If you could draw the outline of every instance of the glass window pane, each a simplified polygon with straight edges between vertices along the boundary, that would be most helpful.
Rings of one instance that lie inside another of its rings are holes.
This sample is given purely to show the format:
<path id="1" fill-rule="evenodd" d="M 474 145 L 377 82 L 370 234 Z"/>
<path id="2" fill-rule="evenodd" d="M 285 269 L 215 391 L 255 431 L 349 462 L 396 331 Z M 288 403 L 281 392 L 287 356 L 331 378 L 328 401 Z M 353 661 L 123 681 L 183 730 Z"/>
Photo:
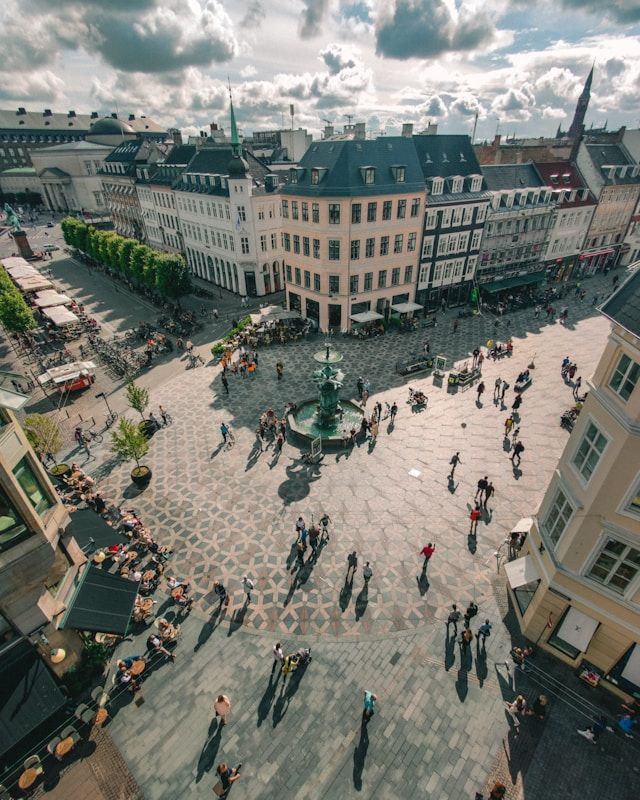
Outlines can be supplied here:
<path id="1" fill-rule="evenodd" d="M 42 515 L 45 511 L 51 507 L 53 503 L 47 495 L 44 489 L 39 482 L 33 470 L 25 457 L 16 466 L 13 471 L 16 478 L 21 487 L 38 514 Z"/>
<path id="2" fill-rule="evenodd" d="M 16 543 L 30 533 L 27 527 L 21 519 L 13 505 L 5 494 L 4 491 L 0 490 L 0 551 Z"/>
<path id="3" fill-rule="evenodd" d="M 613 553 L 616 555 L 622 555 L 625 549 L 625 545 L 619 541 L 608 539 L 604 549 L 608 552 Z"/>

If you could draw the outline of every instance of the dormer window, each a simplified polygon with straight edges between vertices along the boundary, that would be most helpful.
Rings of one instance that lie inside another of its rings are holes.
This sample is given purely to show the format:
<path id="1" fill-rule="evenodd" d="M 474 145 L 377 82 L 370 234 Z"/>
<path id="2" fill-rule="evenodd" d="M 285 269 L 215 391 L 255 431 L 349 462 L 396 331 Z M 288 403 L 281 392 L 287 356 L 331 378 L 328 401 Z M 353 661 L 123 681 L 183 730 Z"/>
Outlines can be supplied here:
<path id="1" fill-rule="evenodd" d="M 440 195 L 443 193 L 444 183 L 444 178 L 436 177 L 432 179 L 431 195 Z"/>
<path id="2" fill-rule="evenodd" d="M 458 193 L 462 192 L 463 188 L 464 179 L 460 175 L 452 178 L 452 193 Z"/>
<path id="3" fill-rule="evenodd" d="M 376 168 L 372 166 L 365 166 L 360 168 L 361 175 L 364 183 L 367 185 L 371 185 L 375 183 L 375 174 Z"/>
<path id="4" fill-rule="evenodd" d="M 297 184 L 298 182 L 298 175 L 297 170 L 294 169 L 290 170 L 290 183 L 293 184 Z"/>
<path id="5" fill-rule="evenodd" d="M 466 163 L 466 159 L 463 153 L 461 152 L 460 151 L 459 158 L 460 162 L 462 163 Z"/>
<path id="6" fill-rule="evenodd" d="M 396 183 L 404 183 L 406 178 L 406 167 L 402 165 L 395 165 L 391 167 L 392 177 Z"/>
<path id="7" fill-rule="evenodd" d="M 558 185 L 559 181 L 559 175 L 557 174 L 552 174 L 550 177 L 550 178 L 552 185 Z"/>
<path id="8" fill-rule="evenodd" d="M 480 174 L 475 176 L 472 176 L 471 181 L 471 192 L 481 191 L 483 178 Z"/>
<path id="9" fill-rule="evenodd" d="M 320 168 L 316 167 L 311 169 L 311 184 L 316 185 L 320 183 L 324 176 L 327 171 L 327 168 Z"/>
<path id="10" fill-rule="evenodd" d="M 571 181 L 571 175 L 566 173 L 562 175 L 563 182 L 565 185 L 569 185 Z"/>

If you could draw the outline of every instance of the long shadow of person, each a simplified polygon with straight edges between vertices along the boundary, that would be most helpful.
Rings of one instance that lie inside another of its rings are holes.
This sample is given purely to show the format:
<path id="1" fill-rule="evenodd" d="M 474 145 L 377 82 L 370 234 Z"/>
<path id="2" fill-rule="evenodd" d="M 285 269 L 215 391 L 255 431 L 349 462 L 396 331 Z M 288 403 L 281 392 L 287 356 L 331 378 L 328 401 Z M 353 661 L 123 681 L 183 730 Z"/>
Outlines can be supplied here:
<path id="1" fill-rule="evenodd" d="M 290 585 L 288 593 L 284 601 L 283 606 L 286 607 L 291 601 L 296 590 L 298 586 L 298 575 L 295 575 Z"/>
<path id="2" fill-rule="evenodd" d="M 448 477 L 448 491 L 452 494 L 454 494 L 457 488 L 458 483 L 457 485 L 454 480 L 454 479 L 450 474 Z"/>
<path id="3" fill-rule="evenodd" d="M 468 549 L 471 554 L 475 554 L 477 547 L 477 537 L 473 534 L 469 533 L 467 539 L 467 543 Z"/>
<path id="4" fill-rule="evenodd" d="M 395 427 L 395 423 L 393 422 L 389 422 L 387 426 L 387 434 L 391 435 L 390 434 L 394 432 Z"/>
<path id="5" fill-rule="evenodd" d="M 455 661 L 455 645 L 456 641 L 455 634 L 450 638 L 447 631 L 445 642 L 445 655 L 444 662 L 445 670 L 448 671 L 454 665 Z"/>
<path id="6" fill-rule="evenodd" d="M 368 587 L 365 585 L 360 592 L 356 599 L 355 606 L 355 618 L 357 622 L 364 614 L 366 610 L 368 603 Z"/>
<path id="7" fill-rule="evenodd" d="M 356 790 L 361 792 L 362 788 L 362 777 L 368 749 L 369 744 L 368 729 L 368 720 L 363 716 L 361 725 L 360 738 L 358 744 L 354 749 L 353 760 L 353 783 Z"/>
<path id="8" fill-rule="evenodd" d="M 476 674 L 479 682 L 479 686 L 482 687 L 485 679 L 486 679 L 488 674 L 486 650 L 483 643 L 482 647 L 478 644 L 476 652 Z"/>
<path id="9" fill-rule="evenodd" d="M 339 603 L 342 613 L 346 610 L 350 602 L 352 594 L 353 584 L 353 577 L 349 578 L 345 578 L 345 582 L 340 592 L 339 599 Z"/>
<path id="10" fill-rule="evenodd" d="M 505 435 L 503 439 L 503 451 L 506 452 L 510 452 L 511 448 L 511 441 L 509 437 L 510 436 Z"/>
<path id="11" fill-rule="evenodd" d="M 460 668 L 459 668 L 455 685 L 456 691 L 461 703 L 465 701 L 468 693 L 468 683 L 467 670 L 466 666 L 461 663 Z"/>
<path id="12" fill-rule="evenodd" d="M 297 555 L 297 539 L 292 542 L 290 547 L 290 551 L 287 557 L 286 562 L 286 568 L 291 569 Z"/>
<path id="13" fill-rule="evenodd" d="M 523 474 L 519 464 L 516 466 L 514 462 L 513 465 L 513 475 L 515 480 L 519 480 L 522 476 Z"/>
<path id="14" fill-rule="evenodd" d="M 210 456 L 210 460 L 214 459 L 226 446 L 226 443 L 223 441 L 218 444 L 218 445 L 212 452 Z"/>
<path id="15" fill-rule="evenodd" d="M 218 724 L 217 719 L 215 717 L 209 726 L 208 737 L 199 757 L 195 782 L 199 783 L 206 773 L 210 771 L 214 765 L 221 741 L 222 726 Z M 214 727 L 215 725 L 215 734 L 211 736 Z"/>
<path id="16" fill-rule="evenodd" d="M 275 672 L 275 679 L 273 671 L 270 676 L 268 685 L 259 703 L 257 711 L 257 727 L 261 726 L 263 722 L 268 716 L 275 695 L 280 674 L 279 665 L 278 663 Z"/>
<path id="17" fill-rule="evenodd" d="M 218 606 L 214 611 L 210 618 L 203 625 L 198 636 L 198 639 L 193 651 L 196 652 L 203 646 L 204 646 L 216 628 L 221 616 L 221 606 Z"/>
<path id="18" fill-rule="evenodd" d="M 237 630 L 242 626 L 249 606 L 245 603 L 242 607 L 236 610 L 231 619 L 227 635 L 229 637 Z"/>
<path id="19" fill-rule="evenodd" d="M 417 582 L 419 593 L 423 598 L 426 594 L 430 585 L 427 576 L 426 570 L 424 567 L 420 575 L 415 577 Z"/>

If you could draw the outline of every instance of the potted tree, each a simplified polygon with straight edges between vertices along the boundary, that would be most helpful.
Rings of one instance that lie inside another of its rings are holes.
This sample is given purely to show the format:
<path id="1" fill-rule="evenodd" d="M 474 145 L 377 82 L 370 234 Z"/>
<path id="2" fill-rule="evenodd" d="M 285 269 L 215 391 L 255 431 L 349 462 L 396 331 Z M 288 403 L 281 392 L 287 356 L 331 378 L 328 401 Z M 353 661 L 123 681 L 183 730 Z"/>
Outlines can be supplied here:
<path id="1" fill-rule="evenodd" d="M 156 430 L 156 423 L 152 420 L 145 418 L 144 413 L 149 403 L 149 391 L 131 381 L 126 385 L 126 395 L 129 406 L 140 414 L 142 420 L 139 424 L 139 428 L 147 439 L 152 437 Z"/>
<path id="2" fill-rule="evenodd" d="M 125 460 L 132 460 L 136 461 L 136 466 L 131 472 L 131 479 L 136 486 L 143 487 L 148 484 L 152 476 L 151 470 L 148 466 L 140 464 L 140 460 L 148 452 L 149 446 L 148 440 L 138 425 L 123 416 L 118 422 L 116 429 L 111 432 L 111 450 Z"/>
<path id="3" fill-rule="evenodd" d="M 70 473 L 70 466 L 65 463 L 58 463 L 56 459 L 56 453 L 61 450 L 64 444 L 60 429 L 56 422 L 51 418 L 39 413 L 35 413 L 27 416 L 24 421 L 23 429 L 29 442 L 38 456 L 43 462 L 46 460 L 53 461 L 53 466 L 48 468 L 49 475 L 56 480 L 60 480 L 66 475 Z"/>

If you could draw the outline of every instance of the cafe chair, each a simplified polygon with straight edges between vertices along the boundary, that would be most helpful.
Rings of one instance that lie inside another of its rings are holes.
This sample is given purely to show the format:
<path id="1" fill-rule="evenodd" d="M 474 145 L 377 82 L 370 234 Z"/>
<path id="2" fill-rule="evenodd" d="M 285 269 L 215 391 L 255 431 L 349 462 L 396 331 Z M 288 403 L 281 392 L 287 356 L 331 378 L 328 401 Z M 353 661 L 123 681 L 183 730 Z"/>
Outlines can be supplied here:
<path id="1" fill-rule="evenodd" d="M 42 773 L 43 769 L 40 757 L 37 755 L 32 755 L 27 758 L 24 762 L 23 766 L 25 771 L 32 768 L 37 770 L 37 771 Z"/>
<path id="2" fill-rule="evenodd" d="M 61 733 L 60 735 L 62 739 L 69 737 L 73 739 L 75 745 L 81 738 L 80 734 L 76 730 L 73 726 L 67 726 Z M 92 711 L 91 715 L 90 719 L 94 716 Z"/>
<path id="3" fill-rule="evenodd" d="M 97 686 L 92 690 L 91 695 L 92 700 L 100 707 L 105 707 L 109 699 L 109 693 L 105 687 Z"/>
<path id="4" fill-rule="evenodd" d="M 93 718 L 94 713 L 86 704 L 82 703 L 75 709 L 74 713 L 74 717 L 80 721 L 89 724 Z"/>
<path id="5" fill-rule="evenodd" d="M 0 800 L 12 800 L 11 796 L 9 793 L 8 789 L 2 784 L 0 784 Z"/>
<path id="6" fill-rule="evenodd" d="M 58 744 L 60 743 L 61 739 L 59 736 L 56 736 L 48 743 L 46 748 L 49 753 L 55 757 L 55 750 Z"/>

